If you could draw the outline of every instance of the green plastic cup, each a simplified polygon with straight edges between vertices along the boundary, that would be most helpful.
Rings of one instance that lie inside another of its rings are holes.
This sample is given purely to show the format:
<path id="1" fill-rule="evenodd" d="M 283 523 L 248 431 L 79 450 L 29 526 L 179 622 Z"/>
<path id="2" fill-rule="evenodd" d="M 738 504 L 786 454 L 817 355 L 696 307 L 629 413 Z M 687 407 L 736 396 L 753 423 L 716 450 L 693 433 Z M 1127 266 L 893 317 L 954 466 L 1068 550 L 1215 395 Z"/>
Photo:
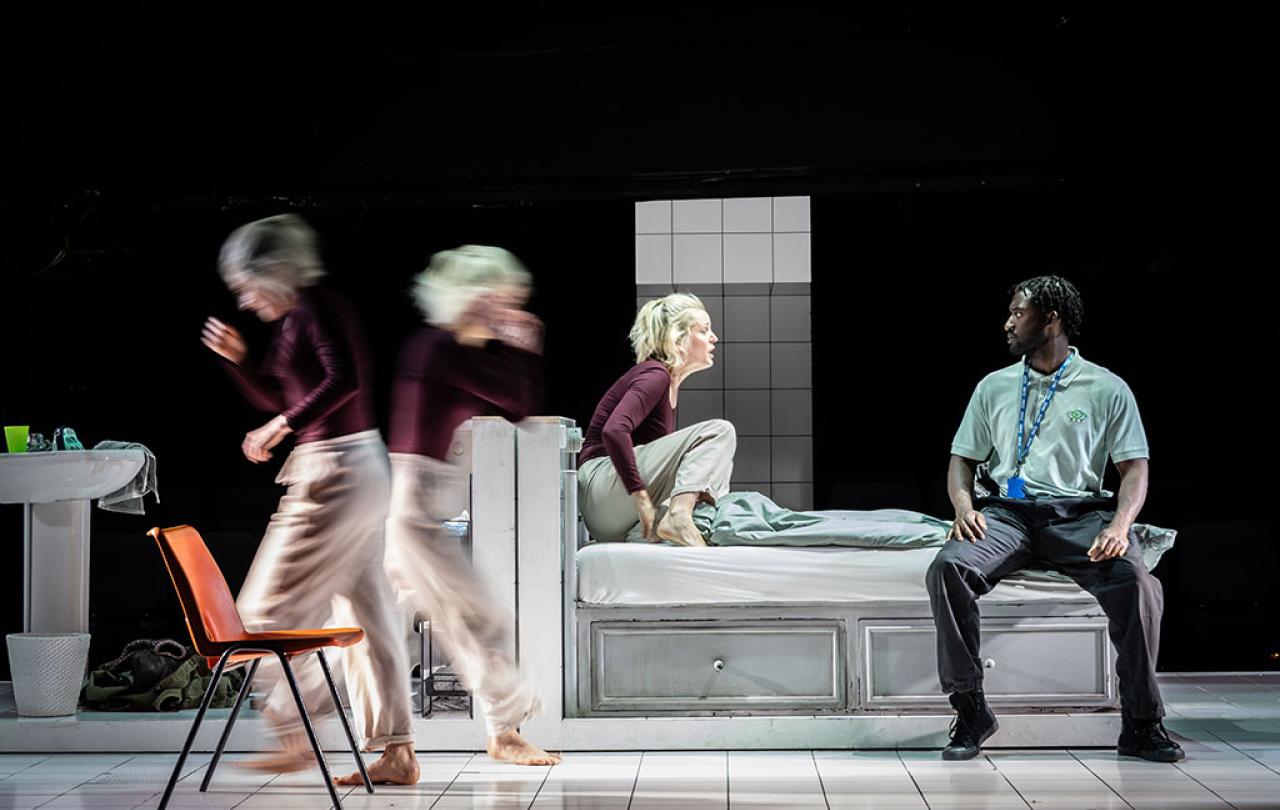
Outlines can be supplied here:
<path id="1" fill-rule="evenodd" d="M 28 440 L 29 436 L 29 426 L 5 426 L 4 429 L 7 448 L 9 453 L 23 453 L 27 451 Z"/>

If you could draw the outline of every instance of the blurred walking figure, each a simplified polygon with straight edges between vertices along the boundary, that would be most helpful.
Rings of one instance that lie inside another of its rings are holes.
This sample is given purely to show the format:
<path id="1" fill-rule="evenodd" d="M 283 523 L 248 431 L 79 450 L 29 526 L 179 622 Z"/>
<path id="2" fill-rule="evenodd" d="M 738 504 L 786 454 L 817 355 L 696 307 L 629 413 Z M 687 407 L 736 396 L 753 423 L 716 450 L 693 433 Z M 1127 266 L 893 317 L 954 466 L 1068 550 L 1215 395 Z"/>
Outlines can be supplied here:
<path id="1" fill-rule="evenodd" d="M 541 397 L 543 327 L 538 318 L 522 309 L 531 292 L 531 276 L 514 256 L 501 248 L 469 245 L 435 254 L 426 269 L 416 277 L 412 293 L 428 323 L 405 342 L 396 370 L 389 437 L 392 489 L 387 530 L 387 569 L 397 589 L 406 629 L 415 614 L 427 615 L 455 670 L 486 716 L 489 754 L 496 759 L 529 765 L 555 764 L 560 759 L 527 742 L 516 729 L 541 709 L 532 679 L 519 671 L 509 651 L 513 629 L 503 617 L 456 541 L 443 530 L 442 523 L 468 508 L 467 471 L 448 461 L 455 430 L 470 417 L 497 415 L 516 422 L 535 411 Z"/>
<path id="2" fill-rule="evenodd" d="M 290 433 L 297 439 L 276 480 L 288 488 L 270 522 L 236 603 L 249 631 L 325 626 L 337 606 L 366 631 L 366 641 L 346 650 L 343 661 L 352 706 L 365 750 L 386 750 L 413 764 L 391 775 L 383 768 L 369 768 L 374 781 L 418 781 L 412 745 L 411 705 L 405 687 L 408 665 L 399 618 L 383 564 L 385 520 L 390 484 L 386 450 L 375 425 L 370 387 L 370 363 L 361 329 L 348 303 L 318 283 L 324 274 L 311 228 L 294 214 L 254 221 L 235 230 L 222 246 L 219 271 L 241 308 L 274 325 L 273 334 L 262 360 L 250 367 L 245 341 L 236 329 L 213 317 L 206 320 L 201 341 L 223 359 L 232 378 L 252 405 L 275 416 L 246 435 L 241 450 L 252 463 L 264 462 Z M 309 767 L 311 753 L 278 665 L 264 661 L 259 674 L 273 684 L 264 711 L 282 739 L 285 751 L 253 762 L 252 767 L 283 771 Z M 297 667 L 298 682 L 309 707 L 320 712 L 331 705 L 319 667 Z"/>

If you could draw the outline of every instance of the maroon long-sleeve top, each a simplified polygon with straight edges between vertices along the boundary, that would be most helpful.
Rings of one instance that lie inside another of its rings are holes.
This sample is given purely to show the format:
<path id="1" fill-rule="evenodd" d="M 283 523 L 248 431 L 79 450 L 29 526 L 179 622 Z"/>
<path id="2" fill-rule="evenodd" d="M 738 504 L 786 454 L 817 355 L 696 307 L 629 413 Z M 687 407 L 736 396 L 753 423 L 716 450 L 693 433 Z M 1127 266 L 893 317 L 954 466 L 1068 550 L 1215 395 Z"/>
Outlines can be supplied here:
<path id="1" fill-rule="evenodd" d="M 532 413 L 542 402 L 542 359 L 540 355 L 519 349 L 497 340 L 490 340 L 482 346 L 460 345 L 451 332 L 435 327 L 424 327 L 407 340 L 401 351 L 393 384 L 389 442 L 390 452 L 410 453 L 446 461 L 455 429 L 470 417 L 496 415 L 516 422 Z"/>
<path id="2" fill-rule="evenodd" d="M 348 303 L 330 290 L 314 287 L 300 289 L 295 306 L 278 322 L 263 358 L 255 370 L 244 364 L 224 364 L 247 400 L 257 409 L 283 414 L 299 443 L 318 441 L 376 428 L 370 385 L 370 363 L 367 347 L 357 319 Z"/>
<path id="3" fill-rule="evenodd" d="M 648 360 L 634 366 L 608 389 L 597 406 L 584 436 L 584 444 L 579 456 L 579 466 L 590 460 L 607 454 L 629 494 L 643 489 L 645 485 L 639 473 L 633 448 L 670 434 L 674 430 L 675 412 L 670 403 L 669 394 L 671 376 L 666 367 L 658 360 Z"/>

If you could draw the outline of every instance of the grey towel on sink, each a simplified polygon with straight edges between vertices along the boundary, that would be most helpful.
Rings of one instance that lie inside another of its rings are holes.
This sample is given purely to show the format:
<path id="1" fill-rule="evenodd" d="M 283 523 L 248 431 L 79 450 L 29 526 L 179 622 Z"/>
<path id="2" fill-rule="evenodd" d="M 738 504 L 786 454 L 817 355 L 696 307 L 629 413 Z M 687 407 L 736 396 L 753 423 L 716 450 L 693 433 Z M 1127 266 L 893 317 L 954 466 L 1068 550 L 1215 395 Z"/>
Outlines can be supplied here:
<path id="1" fill-rule="evenodd" d="M 98 442 L 92 449 L 97 450 L 138 449 L 144 453 L 144 463 L 132 480 L 118 490 L 103 496 L 98 501 L 98 507 L 104 510 L 139 515 L 145 514 L 143 496 L 148 493 L 152 494 L 159 503 L 155 456 L 148 448 L 140 443 L 113 441 Z"/>

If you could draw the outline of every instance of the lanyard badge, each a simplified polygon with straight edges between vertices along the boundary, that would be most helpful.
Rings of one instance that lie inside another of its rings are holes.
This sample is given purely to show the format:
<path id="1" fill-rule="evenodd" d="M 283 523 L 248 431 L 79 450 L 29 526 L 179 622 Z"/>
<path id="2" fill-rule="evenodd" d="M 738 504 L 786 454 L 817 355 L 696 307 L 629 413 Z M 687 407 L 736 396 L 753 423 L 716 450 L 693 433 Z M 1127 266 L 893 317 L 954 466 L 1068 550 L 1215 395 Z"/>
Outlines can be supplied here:
<path id="1" fill-rule="evenodd" d="M 1030 367 L 1029 358 L 1024 358 L 1019 414 L 1016 454 L 1016 468 L 1014 476 L 1008 479 L 1006 489 L 1008 498 L 1021 499 L 1026 497 L 1025 480 L 1020 473 L 1026 459 L 1063 374 L 1075 356 L 1073 351 L 1066 358 L 1055 373 L 1048 390 L 1041 403 L 1029 434 L 1025 434 L 1025 421 L 1030 379 L 1029 375 Z"/>

